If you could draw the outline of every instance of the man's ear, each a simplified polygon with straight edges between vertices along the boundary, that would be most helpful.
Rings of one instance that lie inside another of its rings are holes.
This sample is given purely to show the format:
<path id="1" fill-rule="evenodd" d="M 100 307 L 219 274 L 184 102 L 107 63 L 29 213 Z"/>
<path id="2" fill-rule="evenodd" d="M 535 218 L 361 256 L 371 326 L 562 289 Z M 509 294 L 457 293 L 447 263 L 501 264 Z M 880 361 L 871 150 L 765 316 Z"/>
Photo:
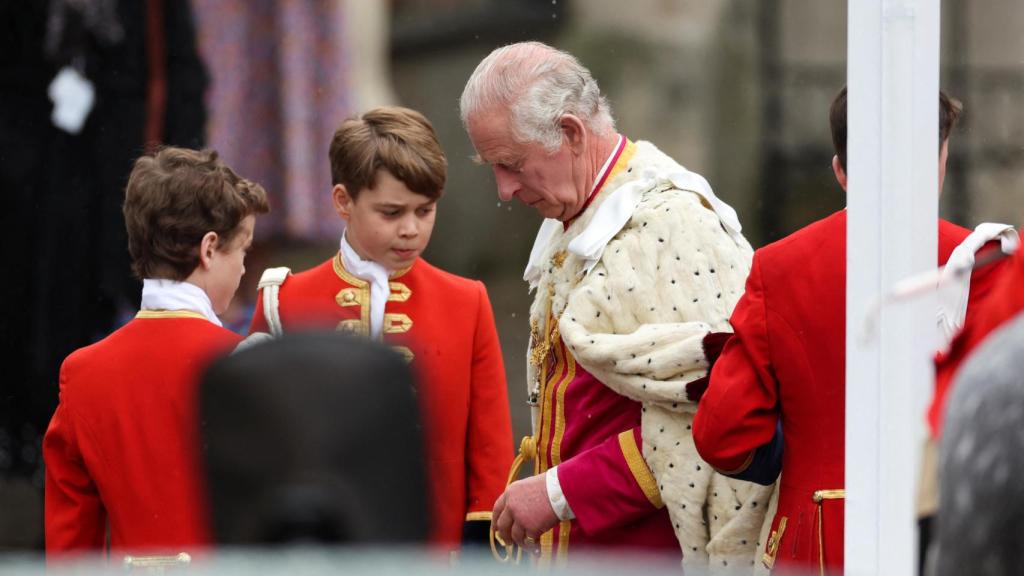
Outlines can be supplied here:
<path id="1" fill-rule="evenodd" d="M 563 114 L 559 120 L 559 126 L 563 134 L 566 143 L 574 154 L 580 154 L 585 150 L 588 136 L 585 125 L 580 118 L 572 114 Z"/>
<path id="2" fill-rule="evenodd" d="M 847 188 L 847 175 L 841 164 L 837 155 L 834 155 L 832 161 L 832 167 L 836 180 L 845 192 Z"/>
<path id="3" fill-rule="evenodd" d="M 202 237 L 200 248 L 200 265 L 205 269 L 209 269 L 215 252 L 216 251 L 219 238 L 216 232 L 210 231 Z"/>
<path id="4" fill-rule="evenodd" d="M 347 222 L 351 216 L 354 200 L 349 194 L 346 187 L 341 184 L 336 184 L 332 190 L 332 198 L 335 210 L 340 217 Z"/>

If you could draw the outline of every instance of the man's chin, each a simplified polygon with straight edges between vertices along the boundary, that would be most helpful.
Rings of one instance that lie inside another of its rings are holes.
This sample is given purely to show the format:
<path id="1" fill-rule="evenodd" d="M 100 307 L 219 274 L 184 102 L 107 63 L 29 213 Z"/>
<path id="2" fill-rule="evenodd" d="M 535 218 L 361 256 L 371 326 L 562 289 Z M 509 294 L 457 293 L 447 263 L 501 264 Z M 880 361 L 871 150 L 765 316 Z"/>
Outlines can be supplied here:
<path id="1" fill-rule="evenodd" d="M 560 207 L 547 204 L 535 205 L 534 208 L 543 218 L 561 220 L 563 219 L 564 210 Z"/>
<path id="2" fill-rule="evenodd" d="M 571 214 L 566 207 L 550 209 L 550 214 L 546 214 L 545 217 L 546 218 L 557 220 L 563 223 L 572 220 L 575 216 L 575 214 Z"/>

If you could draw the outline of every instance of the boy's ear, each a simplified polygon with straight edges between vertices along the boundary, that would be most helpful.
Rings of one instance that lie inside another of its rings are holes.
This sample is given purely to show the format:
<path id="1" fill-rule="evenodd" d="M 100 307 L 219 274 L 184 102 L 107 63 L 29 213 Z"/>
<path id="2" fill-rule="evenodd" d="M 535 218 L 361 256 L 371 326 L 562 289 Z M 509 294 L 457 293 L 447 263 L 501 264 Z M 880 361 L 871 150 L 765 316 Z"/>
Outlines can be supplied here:
<path id="1" fill-rule="evenodd" d="M 200 247 L 200 266 L 206 269 L 210 268 L 214 253 L 216 251 L 219 238 L 216 232 L 210 231 L 203 236 Z"/>
<path id="2" fill-rule="evenodd" d="M 347 222 L 351 216 L 354 200 L 349 194 L 346 187 L 341 184 L 336 184 L 332 190 L 332 198 L 335 209 L 338 215 Z"/>
<path id="3" fill-rule="evenodd" d="M 832 166 L 833 172 L 837 181 L 845 192 L 847 188 L 847 176 L 845 171 L 843 168 L 837 155 L 834 155 L 832 161 Z"/>

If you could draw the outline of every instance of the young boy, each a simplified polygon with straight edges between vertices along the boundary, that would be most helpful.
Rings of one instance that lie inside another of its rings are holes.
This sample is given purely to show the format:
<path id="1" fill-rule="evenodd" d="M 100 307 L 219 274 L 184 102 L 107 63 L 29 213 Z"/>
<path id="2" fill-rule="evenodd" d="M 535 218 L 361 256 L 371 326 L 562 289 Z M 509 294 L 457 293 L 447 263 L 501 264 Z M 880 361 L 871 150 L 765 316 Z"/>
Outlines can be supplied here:
<path id="1" fill-rule="evenodd" d="M 347 225 L 337 254 L 317 267 L 289 277 L 286 268 L 265 271 L 251 331 L 279 334 L 283 331 L 323 328 L 349 331 L 391 344 L 410 361 L 419 378 L 419 391 L 426 438 L 427 474 L 432 492 L 432 541 L 453 550 L 463 536 L 464 522 L 479 521 L 465 527 L 475 535 L 486 535 L 493 503 L 503 490 L 512 455 L 511 428 L 503 361 L 485 285 L 444 272 L 419 258 L 429 240 L 446 178 L 446 159 L 430 122 L 419 113 L 403 108 L 385 106 L 345 121 L 334 135 L 330 148 L 334 208 Z"/>
<path id="2" fill-rule="evenodd" d="M 45 508 L 46 549 L 51 558 L 73 551 L 101 551 L 106 547 L 108 526 L 111 550 L 177 553 L 209 544 L 209 528 L 199 470 L 197 385 L 202 369 L 217 356 L 231 351 L 241 337 L 221 327 L 217 314 L 225 312 L 244 272 L 244 258 L 252 240 L 255 216 L 269 211 L 264 188 L 238 176 L 211 151 L 166 148 L 136 161 L 127 185 L 124 212 L 134 272 L 144 281 L 141 309 L 136 318 L 101 341 L 68 355 L 60 371 L 60 401 L 45 436 L 43 446 L 46 469 Z"/>

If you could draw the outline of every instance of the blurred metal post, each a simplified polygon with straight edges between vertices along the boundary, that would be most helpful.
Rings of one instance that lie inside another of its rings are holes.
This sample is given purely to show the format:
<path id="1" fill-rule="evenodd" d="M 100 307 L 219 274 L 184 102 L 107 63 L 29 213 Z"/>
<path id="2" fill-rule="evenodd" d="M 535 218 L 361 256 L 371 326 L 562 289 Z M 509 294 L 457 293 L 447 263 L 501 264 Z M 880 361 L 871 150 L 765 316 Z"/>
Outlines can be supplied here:
<path id="1" fill-rule="evenodd" d="M 915 486 L 918 474 L 924 407 L 931 394 L 933 375 L 930 359 L 937 339 L 934 296 L 883 308 L 871 334 L 865 334 L 865 316 L 884 291 L 901 279 L 936 266 L 937 246 L 938 183 L 937 179 L 940 0 L 849 0 L 848 5 L 848 185 L 846 373 L 846 446 L 845 573 L 849 575 L 914 575 L 916 568 Z"/>

